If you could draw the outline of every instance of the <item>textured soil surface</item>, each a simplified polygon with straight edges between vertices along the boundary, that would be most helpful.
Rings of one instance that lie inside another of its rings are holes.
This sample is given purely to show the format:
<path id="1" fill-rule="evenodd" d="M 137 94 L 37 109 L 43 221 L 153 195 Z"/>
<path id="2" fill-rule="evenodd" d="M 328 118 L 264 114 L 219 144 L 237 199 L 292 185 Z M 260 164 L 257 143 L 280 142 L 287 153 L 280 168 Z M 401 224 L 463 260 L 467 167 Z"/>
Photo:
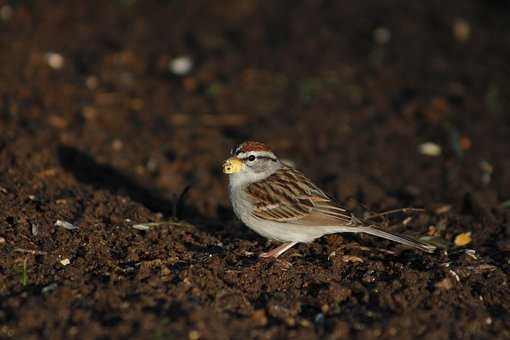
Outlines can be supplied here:
<path id="1" fill-rule="evenodd" d="M 510 338 L 510 114 L 510 44 L 509 7 L 505 1 L 235 1 L 0 1 L 0 339 L 80 338 L 211 339 L 345 338 L 382 339 Z M 358 213 L 410 207 L 424 208 L 422 213 L 387 215 L 382 227 L 426 239 L 443 247 L 436 254 L 425 254 L 371 236 L 331 235 L 296 247 L 277 260 L 259 260 L 256 255 L 275 246 L 241 224 L 232 214 L 220 165 L 233 145 L 245 139 L 265 140 L 281 157 L 292 161 L 328 193 Z M 172 221 L 143 231 L 132 227 L 136 223 Z"/>

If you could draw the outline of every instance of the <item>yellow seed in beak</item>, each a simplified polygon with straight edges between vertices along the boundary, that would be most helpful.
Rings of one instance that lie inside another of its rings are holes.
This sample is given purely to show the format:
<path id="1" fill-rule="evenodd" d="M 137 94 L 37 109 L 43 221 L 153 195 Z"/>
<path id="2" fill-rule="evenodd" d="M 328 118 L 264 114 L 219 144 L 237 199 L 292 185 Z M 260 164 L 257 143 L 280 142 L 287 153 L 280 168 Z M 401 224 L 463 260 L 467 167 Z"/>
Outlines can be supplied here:
<path id="1" fill-rule="evenodd" d="M 226 174 L 233 174 L 238 172 L 241 171 L 244 165 L 243 162 L 238 159 L 233 157 L 234 158 L 230 158 L 224 162 L 223 167 L 223 172 Z"/>

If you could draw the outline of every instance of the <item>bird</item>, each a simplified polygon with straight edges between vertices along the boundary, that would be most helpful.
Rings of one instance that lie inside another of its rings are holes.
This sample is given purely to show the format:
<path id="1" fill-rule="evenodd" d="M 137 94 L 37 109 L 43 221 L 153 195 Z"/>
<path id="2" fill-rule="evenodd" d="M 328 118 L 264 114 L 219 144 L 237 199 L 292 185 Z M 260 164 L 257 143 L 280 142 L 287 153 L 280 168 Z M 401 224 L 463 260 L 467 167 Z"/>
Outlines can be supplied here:
<path id="1" fill-rule="evenodd" d="M 436 247 L 408 236 L 382 230 L 380 226 L 356 216 L 336 202 L 301 172 L 279 159 L 265 143 L 254 141 L 245 141 L 232 150 L 231 155 L 223 164 L 223 172 L 228 175 L 229 196 L 235 215 L 248 227 L 265 238 L 281 242 L 279 246 L 258 256 L 262 258 L 277 258 L 298 243 L 309 243 L 327 234 L 340 233 L 364 233 L 394 241 L 428 253 L 433 253 Z"/>

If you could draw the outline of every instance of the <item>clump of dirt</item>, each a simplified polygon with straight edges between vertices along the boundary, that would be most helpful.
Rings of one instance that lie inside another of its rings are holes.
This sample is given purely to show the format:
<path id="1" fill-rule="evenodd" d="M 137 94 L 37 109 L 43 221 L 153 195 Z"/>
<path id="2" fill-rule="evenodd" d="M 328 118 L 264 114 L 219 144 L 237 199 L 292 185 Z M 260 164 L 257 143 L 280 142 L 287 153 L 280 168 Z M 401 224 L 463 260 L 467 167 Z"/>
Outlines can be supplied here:
<path id="1" fill-rule="evenodd" d="M 254 1 L 176 2 L 169 1 L 53 2 L 1 2 L 0 7 L 0 309 L 0 338 L 119 338 L 123 337 L 211 339 L 232 338 L 509 338 L 510 170 L 507 65 L 510 55 L 507 4 L 501 1 L 481 2 L 450 1 L 403 4 L 390 1 L 341 2 L 319 1 L 266 3 Z M 295 247 L 279 260 L 258 260 L 257 254 L 273 246 L 237 221 L 230 210 L 221 164 L 234 144 L 247 138 L 266 141 L 281 157 L 292 161 L 331 195 L 361 214 L 366 209 L 374 211 L 420 206 L 426 210 L 399 224 L 408 216 L 399 213 L 385 221 L 387 228 L 427 238 L 443 247 L 435 254 L 423 254 L 374 237 L 353 235 L 330 235 L 310 244 Z M 144 230 L 132 227 L 140 222 L 167 222 Z"/>

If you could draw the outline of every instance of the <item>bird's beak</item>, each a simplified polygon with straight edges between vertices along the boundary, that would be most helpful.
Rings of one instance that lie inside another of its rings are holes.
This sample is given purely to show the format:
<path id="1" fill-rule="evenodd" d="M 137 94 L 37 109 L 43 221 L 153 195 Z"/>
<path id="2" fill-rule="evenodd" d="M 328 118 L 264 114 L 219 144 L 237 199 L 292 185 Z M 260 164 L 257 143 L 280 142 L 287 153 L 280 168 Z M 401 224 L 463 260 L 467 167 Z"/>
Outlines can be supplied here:
<path id="1" fill-rule="evenodd" d="M 244 166 L 244 163 L 236 157 L 234 157 L 227 159 L 223 164 L 223 172 L 226 174 L 233 174 L 238 172 L 242 170 Z"/>

